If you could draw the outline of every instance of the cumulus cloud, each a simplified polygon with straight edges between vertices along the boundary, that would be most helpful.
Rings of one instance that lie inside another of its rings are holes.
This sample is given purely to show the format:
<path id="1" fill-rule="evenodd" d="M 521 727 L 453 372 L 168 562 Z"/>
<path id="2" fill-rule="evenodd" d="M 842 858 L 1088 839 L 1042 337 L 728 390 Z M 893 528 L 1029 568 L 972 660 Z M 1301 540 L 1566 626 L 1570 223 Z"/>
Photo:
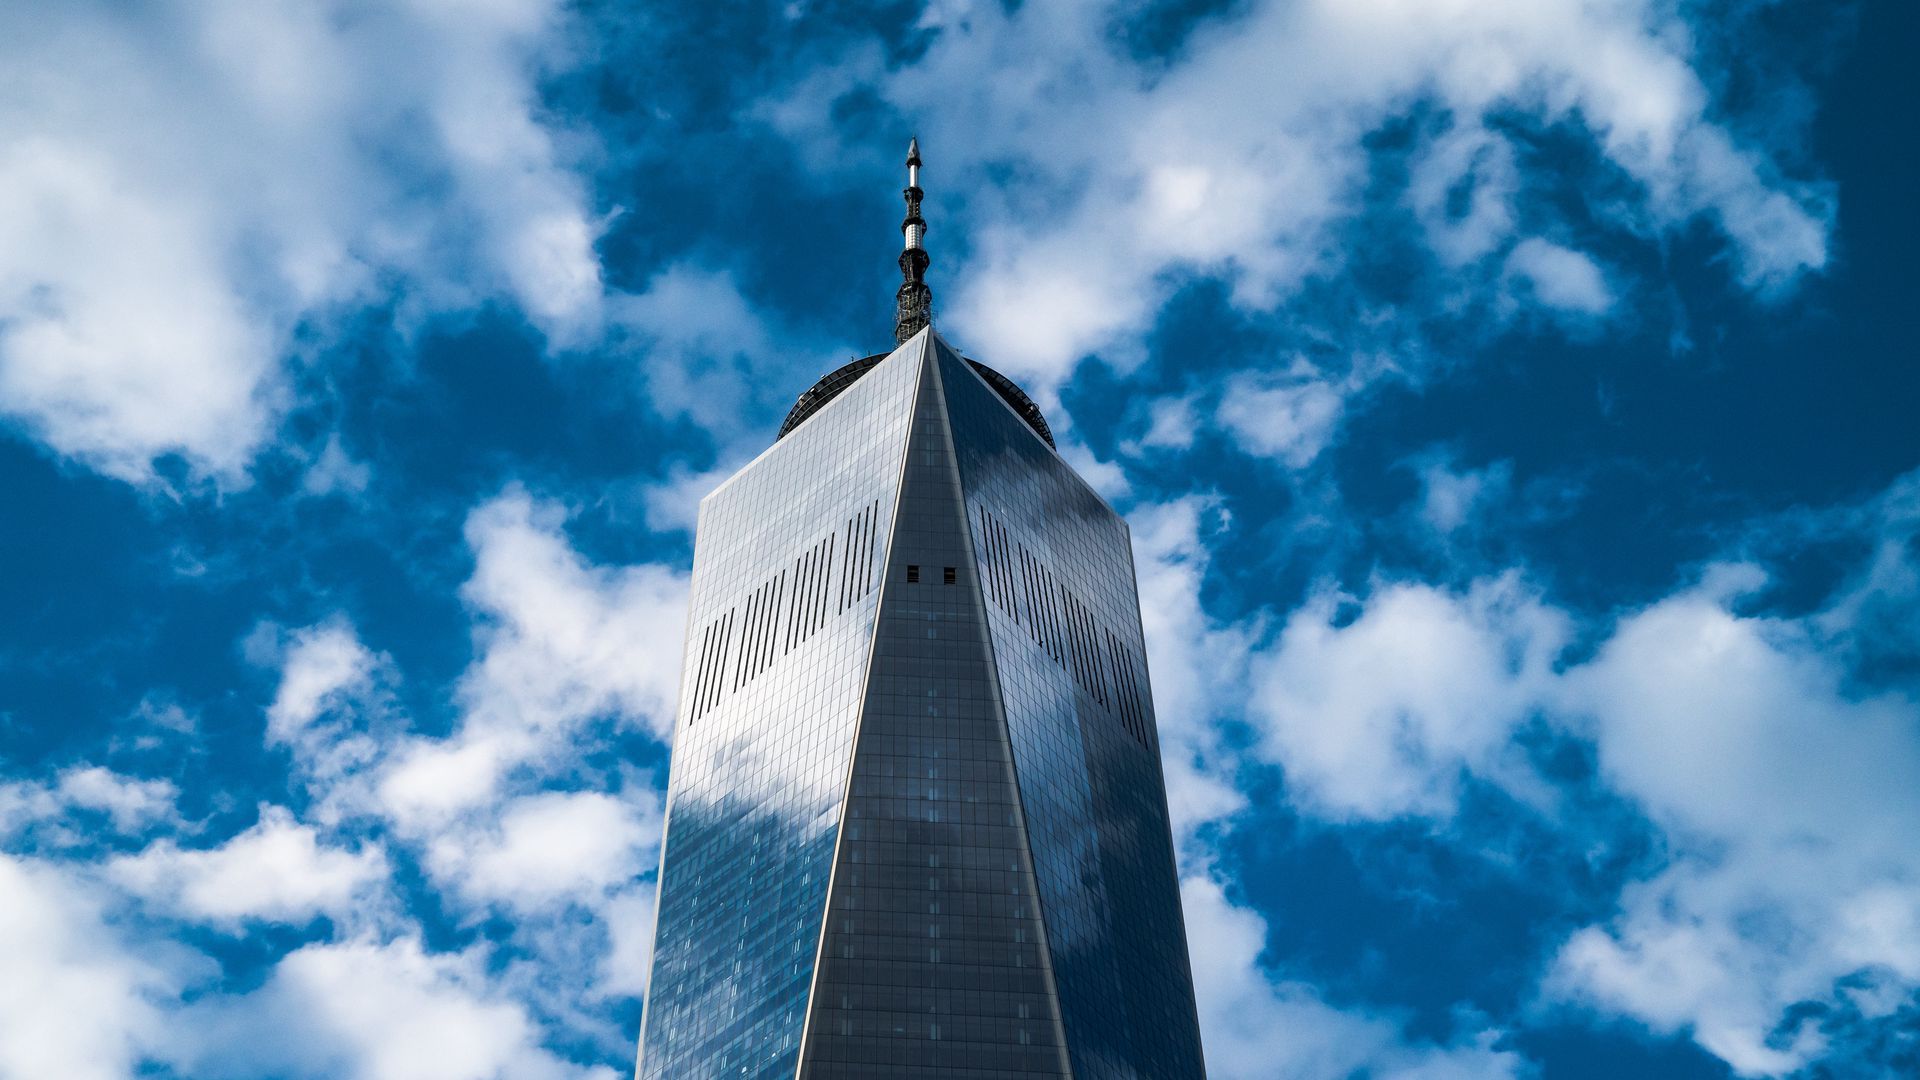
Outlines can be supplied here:
<path id="1" fill-rule="evenodd" d="M 1793 618 L 1740 611 L 1767 583 L 1751 563 L 1708 568 L 1698 583 L 1612 621 L 1589 658 L 1568 664 L 1562 655 L 1580 621 L 1510 574 L 1451 590 L 1413 583 L 1380 583 L 1365 598 L 1316 594 L 1251 661 L 1255 752 L 1282 767 L 1294 805 L 1324 819 L 1451 821 L 1465 783 L 1492 784 L 1535 806 L 1577 846 L 1585 824 L 1569 818 L 1514 740 L 1534 720 L 1594 747 L 1604 789 L 1639 810 L 1660 838 L 1659 856 L 1620 896 L 1618 913 L 1573 932 L 1557 951 L 1541 989 L 1547 1001 L 1633 1017 L 1664 1033 L 1685 1033 L 1744 1075 L 1785 1075 L 1819 1060 L 1830 1048 L 1822 1016 L 1857 1008 L 1860 986 L 1897 1001 L 1919 993 L 1920 857 L 1910 840 L 1920 828 L 1920 704 L 1905 689 L 1859 687 L 1834 641 L 1831 610 Z"/>
<path id="2" fill-rule="evenodd" d="M 343 616 L 291 631 L 263 623 L 243 642 L 247 658 L 279 673 L 265 716 L 264 743 L 289 751 L 305 804 L 262 806 L 257 823 L 216 843 L 163 837 L 128 855 L 30 870 L 38 887 L 93 900 L 76 908 L 104 973 L 120 977 L 144 1011 L 105 1012 L 88 1045 L 120 1075 L 142 1062 L 160 1062 L 196 1076 L 431 1077 L 608 1077 L 549 1048 L 554 1038 L 627 1052 L 630 1038 L 605 1017 L 606 1003 L 644 992 L 652 929 L 653 869 L 663 822 L 659 796 L 632 770 L 593 780 L 579 777 L 580 756 L 633 728 L 658 736 L 675 685 L 684 577 L 655 566 L 596 567 L 568 542 L 564 509 L 513 489 L 475 509 L 467 530 L 476 565 L 462 592 L 476 619 L 477 656 L 453 690 L 460 719 L 446 739 L 406 734 L 394 660 L 370 648 Z M 108 927 L 110 907 L 176 933 L 191 923 L 242 934 L 267 921 L 312 928 L 317 917 L 331 920 L 331 935 L 267 962 L 257 989 L 229 993 L 206 980 L 223 965 L 185 950 L 185 969 L 151 973 Z M 135 829 L 172 814 L 172 785 L 77 768 L 52 783 L 0 787 L 0 812 L 33 830 L 77 812 L 117 814 Z M 512 918 L 508 939 L 433 951 L 391 868 L 415 859 L 444 913 L 462 928 L 501 914 Z M 483 762 L 467 784 L 447 784 L 448 770 L 469 759 Z M 44 1060 L 81 1062 L 74 1047 L 54 1048 Z M 407 783 L 422 783 L 432 798 L 412 800 Z M 80 1064 L 57 1074 L 89 1075 Z"/>
<path id="3" fill-rule="evenodd" d="M 0 951 L 7 959 L 0 967 L 0 1075 L 15 1077 L 64 1077 L 76 1080 L 113 1080 L 130 1075 L 142 1055 L 141 1047 L 157 1038 L 163 1023 L 161 1004 L 176 991 L 177 976 L 164 965 L 134 955 L 107 925 L 103 910 L 105 898 L 59 866 L 0 854 Z"/>
<path id="4" fill-rule="evenodd" d="M 1531 236 L 1517 244 L 1507 257 L 1505 271 L 1509 278 L 1519 282 L 1536 302 L 1554 311 L 1587 316 L 1599 316 L 1613 306 L 1614 297 L 1603 273 L 1591 257 L 1581 252 Z"/>
<path id="5" fill-rule="evenodd" d="M 369 690 L 377 658 L 360 643 L 351 626 L 343 620 L 337 619 L 292 633 L 281 658 L 281 680 L 268 711 L 267 741 L 271 745 L 308 744 L 314 737 L 313 728 L 327 710 L 345 698 Z"/>
<path id="6" fill-rule="evenodd" d="M 541 1028 L 522 1005 L 499 994 L 490 983 L 481 951 L 429 954 L 416 939 L 405 938 L 385 943 L 357 941 L 308 945 L 282 958 L 265 984 L 248 994 L 208 998 L 194 1005 L 165 1055 L 191 1075 L 215 1078 L 272 1075 L 305 1078 L 353 1077 L 357 1080 L 483 1080 L 503 1076 L 548 1080 L 579 1077 L 612 1080 L 612 1070 L 577 1068 L 541 1047 Z"/>
<path id="7" fill-rule="evenodd" d="M 1225 522 L 1218 499 L 1191 495 L 1175 502 L 1137 507 L 1128 517 L 1133 538 L 1144 636 L 1152 665 L 1152 693 L 1168 788 L 1169 810 L 1176 836 L 1184 839 L 1202 824 L 1226 818 L 1247 804 L 1232 775 L 1234 756 L 1220 743 L 1221 721 L 1244 701 L 1252 633 L 1248 627 L 1224 624 L 1210 617 L 1200 603 L 1200 587 L 1210 563 L 1206 537 Z"/>
<path id="8" fill-rule="evenodd" d="M 1675 853 L 1657 875 L 1627 890 L 1618 917 L 1575 934 L 1559 955 L 1552 986 L 1566 998 L 1633 1014 L 1663 1030 L 1685 1030 L 1744 1075 L 1778 1075 L 1810 1063 L 1824 1047 L 1816 1022 L 1788 1023 L 1789 1009 L 1801 1002 L 1837 1003 L 1847 977 L 1877 974 L 1911 994 L 1920 990 L 1920 854 L 1911 841 L 1920 825 L 1920 703 L 1900 693 L 1857 695 L 1846 690 L 1844 673 L 1799 624 L 1734 613 L 1733 601 L 1763 580 L 1752 568 L 1730 567 L 1624 621 L 1593 662 L 1570 675 L 1571 707 L 1589 719 L 1608 781 L 1635 799 L 1668 834 Z"/>
<path id="9" fill-rule="evenodd" d="M 1355 615 L 1338 594 L 1322 591 L 1289 618 L 1276 643 L 1255 659 L 1252 713 L 1263 733 L 1262 749 L 1285 767 L 1292 799 L 1330 816 L 1383 819 L 1408 814 L 1447 817 L 1457 804 L 1460 785 L 1467 775 L 1495 776 L 1507 770 L 1501 759 L 1514 729 L 1530 715 L 1553 685 L 1555 656 L 1569 639 L 1569 619 L 1548 606 L 1514 574 L 1476 583 L 1462 595 L 1420 584 L 1389 584 L 1375 591 Z"/>
<path id="10" fill-rule="evenodd" d="M 754 407 L 791 394 L 775 377 L 806 367 L 793 356 L 788 334 L 777 334 L 763 313 L 742 293 L 733 274 L 681 261 L 655 274 L 640 292 L 615 297 L 609 304 L 613 326 L 623 346 L 641 358 L 636 370 L 649 394 L 649 404 L 664 417 L 688 417 L 726 444 L 740 436 L 739 420 Z M 824 350 L 817 360 L 823 372 L 839 364 Z"/>
<path id="11" fill-rule="evenodd" d="M 1830 185 L 1787 178 L 1773 160 L 1792 149 L 1734 133 L 1696 62 L 1684 14 L 1659 2 L 1352 0 L 1245 4 L 1198 22 L 1170 55 L 1142 62 L 1119 45 L 1128 15 L 1086 0 L 1042 5 L 937 4 L 920 15 L 927 48 L 906 60 L 881 47 L 848 50 L 832 65 L 807 69 L 758 111 L 811 161 L 874 157 L 877 149 L 851 144 L 840 103 L 878 100 L 929 135 L 935 212 L 965 216 L 972 240 L 939 303 L 951 335 L 1023 382 L 1045 406 L 1087 358 L 1128 374 L 1149 354 L 1145 342 L 1177 293 L 1198 281 L 1222 284 L 1232 315 L 1284 340 L 1216 358 L 1221 365 L 1191 377 L 1217 406 L 1204 414 L 1245 450 L 1305 469 L 1337 438 L 1358 400 L 1386 381 L 1429 378 L 1462 360 L 1461 335 L 1492 334 L 1535 311 L 1581 333 L 1612 314 L 1635 282 L 1594 255 L 1600 244 L 1654 250 L 1688 229 L 1717 229 L 1735 287 L 1771 298 L 1826 265 L 1834 211 Z M 1184 444 L 1171 407 L 1157 409 L 1149 437 L 1128 451 Z M 1302 360 L 1292 350 L 1300 343 L 1338 343 Z M 1742 130 L 1787 131 L 1786 124 L 1745 124 Z"/>
<path id="12" fill-rule="evenodd" d="M 1511 485 L 1511 463 L 1502 462 L 1479 469 L 1461 469 L 1444 460 L 1433 459 L 1418 465 L 1418 473 L 1423 493 L 1417 514 L 1438 538 L 1445 539 L 1470 528 L 1491 504 L 1497 503 L 1506 495 Z"/>
<path id="13" fill-rule="evenodd" d="M 365 462 L 356 460 L 349 456 L 336 433 L 329 437 L 319 453 L 308 465 L 302 479 L 302 490 L 311 495 L 320 496 L 335 494 L 351 496 L 363 493 L 371 482 L 371 469 Z"/>
<path id="14" fill-rule="evenodd" d="M 656 915 L 656 890 L 644 885 L 618 897 L 601 909 L 601 917 L 609 932 L 609 946 L 599 962 L 595 993 L 605 997 L 644 997 L 650 978 Z"/>
<path id="15" fill-rule="evenodd" d="M 346 816 L 367 811 L 371 804 L 371 771 L 398 733 L 386 699 L 387 660 L 362 645 L 352 624 L 337 615 L 319 624 L 291 631 L 263 623 L 248 639 L 245 650 L 257 664 L 278 667 L 280 679 L 267 713 L 265 744 L 290 751 L 295 771 L 312 803 L 307 813 L 323 824 L 336 825 Z"/>
<path id="16" fill-rule="evenodd" d="M 1217 416 L 1220 426 L 1238 437 L 1239 444 L 1257 453 L 1278 458 L 1294 469 L 1303 468 L 1312 463 L 1330 443 L 1346 405 L 1340 384 L 1320 377 L 1304 364 L 1296 364 L 1290 374 L 1279 377 L 1245 374 L 1233 377 L 1223 390 Z"/>
<path id="17" fill-rule="evenodd" d="M 268 8 L 239 1 L 138 11 L 100 2 L 0 14 L 0 55 L 14 87 L 0 110 L 8 148 L 0 157 L 0 411 L 53 450 L 127 481 L 151 481 L 156 458 L 175 455 L 193 474 L 237 484 L 292 398 L 286 359 L 299 327 L 342 317 L 359 303 L 396 301 L 415 316 L 503 295 L 563 340 L 597 323 L 601 286 L 592 245 L 599 227 L 537 104 L 536 78 L 559 38 L 560 12 L 545 0 L 516 0 L 457 10 L 430 2 L 368 7 L 348 0 L 313 0 Z"/>
<path id="18" fill-rule="evenodd" d="M 125 889 L 181 916 L 236 928 L 247 919 L 299 923 L 322 914 L 342 921 L 377 887 L 385 883 L 389 870 L 383 851 L 373 847 L 353 850 L 325 843 L 315 828 L 297 822 L 285 807 L 264 806 L 257 824 L 219 845 L 208 849 L 182 849 L 170 840 L 160 840 L 137 854 L 119 857 L 106 864 L 106 875 Z"/>
<path id="19" fill-rule="evenodd" d="M 1429 247 L 1444 265 L 1456 268 L 1473 264 L 1498 249 L 1514 231 L 1513 203 L 1520 187 L 1517 162 L 1512 144 L 1503 137 L 1476 123 L 1457 123 L 1432 138 L 1415 156 L 1411 164 L 1408 197 L 1422 227 Z"/>
<path id="20" fill-rule="evenodd" d="M 564 535 L 564 509 L 514 488 L 473 511 L 465 529 L 477 566 L 462 595 L 481 617 L 480 656 L 460 681 L 461 721 L 451 738 L 416 740 L 395 754 L 380 780 L 380 797 L 387 812 L 407 828 L 425 828 L 489 801 L 506 771 L 522 765 L 549 766 L 576 748 L 568 741 L 582 725 L 599 718 L 642 729 L 665 741 L 669 734 L 678 682 L 686 586 L 685 574 L 653 564 L 608 569 L 587 564 Z"/>
<path id="21" fill-rule="evenodd" d="M 178 789 L 170 780 L 131 777 L 100 766 L 84 765 L 64 769 L 50 782 L 18 781 L 0 784 L 0 840 L 31 826 L 53 827 L 70 843 L 83 838 L 74 815 L 102 814 L 115 832 L 134 836 L 155 824 L 175 820 Z M 42 844 L 57 838 L 42 835 Z"/>
<path id="22" fill-rule="evenodd" d="M 652 869 L 657 861 L 662 817 L 658 798 L 649 791 L 640 806 L 600 792 L 545 792 L 516 799 L 503 806 L 495 819 L 481 828 L 443 832 L 427 843 L 427 866 L 436 877 L 472 900 L 532 912 L 558 901 L 598 902 Z"/>
<path id="23" fill-rule="evenodd" d="M 1221 276 L 1243 307 L 1268 308 L 1310 276 L 1338 268 L 1337 229 L 1361 210 L 1370 157 L 1360 138 L 1423 103 L 1444 119 L 1418 144 L 1408 197 L 1442 263 L 1461 267 L 1511 250 L 1517 201 L 1527 197 L 1512 147 L 1489 121 L 1575 126 L 1635 189 L 1633 216 L 1658 232 L 1703 217 L 1719 225 L 1747 283 L 1760 287 L 1824 265 L 1831 208 L 1821 191 L 1781 180 L 1759 148 L 1743 146 L 1710 118 L 1710 92 L 1689 64 L 1685 30 L 1657 5 L 1645 4 L 1368 2 L 1264 4 L 1196 32 L 1180 53 L 1149 78 L 1110 46 L 1108 8 L 1094 3 L 999 8 L 968 4 L 931 8 L 922 18 L 932 43 L 917 61 L 884 69 L 878 52 L 856 56 L 835 72 L 815 75 L 767 113 L 774 123 L 808 140 L 834 138 L 820 107 L 854 87 L 869 89 L 947 136 L 941 166 L 956 173 L 1017 160 L 1030 177 L 1034 203 L 968 206 L 986 228 L 949 311 L 977 349 L 1020 374 L 1050 384 L 1088 353 L 1115 348 L 1145 328 L 1182 271 Z M 1591 309 L 1601 294 L 1563 257 L 1551 274 L 1538 247 L 1520 261 L 1542 271 L 1545 302 Z M 978 79 L 979 71 L 1019 72 L 1019 78 Z"/>

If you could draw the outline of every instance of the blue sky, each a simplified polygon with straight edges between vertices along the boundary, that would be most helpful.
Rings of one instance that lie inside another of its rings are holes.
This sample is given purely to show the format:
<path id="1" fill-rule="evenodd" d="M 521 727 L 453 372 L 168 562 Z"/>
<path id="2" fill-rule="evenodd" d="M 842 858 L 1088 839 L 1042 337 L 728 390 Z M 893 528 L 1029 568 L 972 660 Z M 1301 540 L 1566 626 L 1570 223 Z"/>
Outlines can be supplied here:
<path id="1" fill-rule="evenodd" d="M 1920 385 L 1914 362 L 1913 9 L 1903 4 L 1558 0 L 858 4 L 233 3 L 12 5 L 0 22 L 0 926 L 0 1077 L 616 1077 L 630 1068 L 643 994 L 694 502 L 767 443 L 790 401 L 823 371 L 888 343 L 904 142 L 922 138 L 937 327 L 1034 393 L 1072 460 L 1133 523 L 1211 1074 L 1234 1078 L 1892 1076 L 1920 1072 Z"/>

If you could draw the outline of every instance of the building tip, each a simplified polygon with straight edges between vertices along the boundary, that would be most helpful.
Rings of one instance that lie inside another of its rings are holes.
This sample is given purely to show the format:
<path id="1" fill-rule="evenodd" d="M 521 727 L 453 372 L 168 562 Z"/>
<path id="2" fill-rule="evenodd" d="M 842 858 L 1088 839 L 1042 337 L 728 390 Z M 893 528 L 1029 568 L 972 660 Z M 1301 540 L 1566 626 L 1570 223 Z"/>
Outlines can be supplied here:
<path id="1" fill-rule="evenodd" d="M 910 138 L 910 144 L 907 157 L 905 164 L 911 166 L 920 165 L 921 163 L 917 136 Z"/>

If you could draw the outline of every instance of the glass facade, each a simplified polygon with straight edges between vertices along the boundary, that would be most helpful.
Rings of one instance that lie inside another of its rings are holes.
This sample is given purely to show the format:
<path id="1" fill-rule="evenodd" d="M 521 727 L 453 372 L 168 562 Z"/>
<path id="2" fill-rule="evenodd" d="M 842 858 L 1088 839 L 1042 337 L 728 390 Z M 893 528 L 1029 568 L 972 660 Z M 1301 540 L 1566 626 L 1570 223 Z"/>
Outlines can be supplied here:
<path id="1" fill-rule="evenodd" d="M 793 1078 L 866 675 L 879 589 L 921 364 L 917 348 L 903 348 L 703 500 L 699 516 L 685 664 L 670 779 L 653 968 L 643 1024 L 641 1078 L 723 1077 L 756 1080 Z"/>
<path id="2" fill-rule="evenodd" d="M 1138 604 L 1130 536 L 1123 520 L 938 339 L 935 350 L 945 384 L 978 575 L 988 583 L 987 613 L 1003 710 L 1016 765 L 1074 1077 L 1080 1079 L 1198 1080 L 1204 1073 Z"/>
<path id="3" fill-rule="evenodd" d="M 1038 900 L 989 650 L 984 607 L 976 581 L 938 367 L 927 363 L 917 407 L 862 718 L 809 1027 L 803 1080 L 1027 1080 L 1068 1076 L 1054 995 L 1048 974 Z"/>
<path id="4" fill-rule="evenodd" d="M 962 1078 L 1202 1078 L 1203 1072 L 1127 532 L 1122 522 L 972 368 L 930 331 L 921 331 L 706 499 L 700 517 L 687 656 L 668 810 L 654 970 L 642 1035 L 641 1077 Z"/>

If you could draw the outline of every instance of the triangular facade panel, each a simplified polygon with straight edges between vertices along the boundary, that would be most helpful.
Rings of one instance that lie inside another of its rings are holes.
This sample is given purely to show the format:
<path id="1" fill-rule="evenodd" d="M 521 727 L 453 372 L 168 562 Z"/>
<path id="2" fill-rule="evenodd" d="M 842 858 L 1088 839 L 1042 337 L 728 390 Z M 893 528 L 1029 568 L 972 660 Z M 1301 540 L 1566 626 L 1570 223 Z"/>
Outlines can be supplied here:
<path id="1" fill-rule="evenodd" d="M 976 580 L 938 366 L 924 365 L 883 589 L 872 668 L 860 724 L 811 1011 L 802 1080 L 899 1080 L 937 1077 L 970 1080 L 1068 1076 L 1032 868 L 987 636 L 985 605 Z"/>

